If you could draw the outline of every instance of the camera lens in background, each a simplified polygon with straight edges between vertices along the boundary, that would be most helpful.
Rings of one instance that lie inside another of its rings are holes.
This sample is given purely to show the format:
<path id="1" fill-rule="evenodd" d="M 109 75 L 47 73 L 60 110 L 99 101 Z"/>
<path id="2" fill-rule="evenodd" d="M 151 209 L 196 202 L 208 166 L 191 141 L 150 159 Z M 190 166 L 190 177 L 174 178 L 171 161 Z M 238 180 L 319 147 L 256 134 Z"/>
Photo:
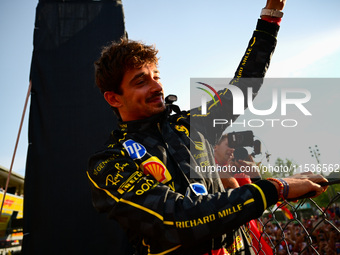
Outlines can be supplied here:
<path id="1" fill-rule="evenodd" d="M 254 143 L 254 154 L 256 155 L 261 154 L 261 142 L 259 140 L 255 140 Z"/>
<path id="2" fill-rule="evenodd" d="M 239 160 L 247 160 L 249 155 L 248 156 L 248 152 L 246 148 L 242 147 L 237 147 L 239 148 L 235 148 L 234 153 L 234 157 L 236 161 Z"/>
<path id="3" fill-rule="evenodd" d="M 228 141 L 229 147 L 234 148 L 236 148 L 246 146 L 250 146 L 252 147 L 254 142 L 253 139 L 254 136 L 252 131 L 242 131 L 238 132 L 234 132 L 228 133 Z"/>

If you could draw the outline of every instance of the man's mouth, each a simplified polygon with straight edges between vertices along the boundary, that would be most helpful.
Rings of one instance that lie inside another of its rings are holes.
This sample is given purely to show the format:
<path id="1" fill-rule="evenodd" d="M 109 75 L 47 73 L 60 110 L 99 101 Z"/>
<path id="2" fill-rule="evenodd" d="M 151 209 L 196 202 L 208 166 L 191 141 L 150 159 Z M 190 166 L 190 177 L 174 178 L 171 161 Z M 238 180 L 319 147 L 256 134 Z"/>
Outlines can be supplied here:
<path id="1" fill-rule="evenodd" d="M 147 104 L 148 103 L 152 103 L 163 102 L 164 100 L 163 93 L 159 93 L 159 94 L 154 95 L 146 99 Z"/>

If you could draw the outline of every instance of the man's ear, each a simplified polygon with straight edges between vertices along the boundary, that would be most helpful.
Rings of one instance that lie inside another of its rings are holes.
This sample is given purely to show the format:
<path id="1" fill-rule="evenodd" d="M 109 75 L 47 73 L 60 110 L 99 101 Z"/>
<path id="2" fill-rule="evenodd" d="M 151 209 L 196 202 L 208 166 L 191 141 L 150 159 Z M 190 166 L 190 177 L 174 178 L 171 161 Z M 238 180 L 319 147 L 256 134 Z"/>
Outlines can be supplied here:
<path id="1" fill-rule="evenodd" d="M 118 108 L 122 106 L 119 96 L 119 95 L 111 91 L 108 91 L 104 92 L 104 97 L 107 102 L 113 107 Z"/>

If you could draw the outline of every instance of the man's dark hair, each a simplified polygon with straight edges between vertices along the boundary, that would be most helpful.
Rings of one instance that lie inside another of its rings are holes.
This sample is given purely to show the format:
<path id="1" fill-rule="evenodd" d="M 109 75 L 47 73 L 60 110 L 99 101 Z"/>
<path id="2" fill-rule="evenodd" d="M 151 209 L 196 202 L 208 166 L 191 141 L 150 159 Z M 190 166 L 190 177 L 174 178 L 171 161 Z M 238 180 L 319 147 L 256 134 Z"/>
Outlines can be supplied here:
<path id="1" fill-rule="evenodd" d="M 122 39 L 118 44 L 114 42 L 110 45 L 103 48 L 101 56 L 95 63 L 95 75 L 96 83 L 102 93 L 108 91 L 112 91 L 118 94 L 122 95 L 121 87 L 121 83 L 123 79 L 125 72 L 131 69 L 137 68 L 141 68 L 144 64 L 158 64 L 158 59 L 156 56 L 158 51 L 155 47 L 150 45 L 146 45 L 140 42 L 134 41 L 127 39 Z"/>

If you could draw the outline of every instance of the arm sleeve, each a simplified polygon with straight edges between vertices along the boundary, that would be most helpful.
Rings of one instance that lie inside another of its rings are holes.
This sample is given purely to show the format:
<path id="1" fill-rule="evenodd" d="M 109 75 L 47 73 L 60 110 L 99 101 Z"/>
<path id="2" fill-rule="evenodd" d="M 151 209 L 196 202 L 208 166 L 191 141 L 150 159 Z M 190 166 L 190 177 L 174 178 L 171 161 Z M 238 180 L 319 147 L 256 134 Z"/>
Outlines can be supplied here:
<path id="1" fill-rule="evenodd" d="M 230 82 L 230 86 L 235 86 L 242 91 L 244 98 L 245 98 L 243 108 L 247 108 L 248 88 L 252 88 L 252 99 L 254 99 L 260 88 L 263 82 L 263 79 L 269 66 L 272 55 L 276 46 L 276 37 L 279 29 L 278 25 L 259 19 L 255 30 L 249 42 L 246 50 L 241 60 L 233 78 Z M 221 100 L 221 104 L 219 104 L 219 99 L 215 95 L 215 101 L 212 100 L 207 103 L 207 114 L 203 115 L 201 113 L 201 107 L 195 108 L 191 110 L 191 125 L 205 136 L 212 145 L 216 144 L 224 130 L 229 126 L 231 122 L 236 120 L 239 115 L 233 114 L 233 93 L 227 88 L 217 92 Z M 214 125 L 214 119 L 222 120 L 216 125 Z"/>
<path id="2" fill-rule="evenodd" d="M 111 150 L 95 155 L 90 161 L 90 167 L 87 173 L 91 185 L 94 206 L 98 211 L 108 213 L 109 217 L 117 220 L 128 232 L 142 236 L 146 240 L 156 240 L 162 243 L 181 244 L 189 245 L 201 240 L 223 234 L 236 228 L 252 219 L 260 216 L 266 208 L 277 201 L 277 194 L 275 186 L 267 181 L 261 181 L 255 184 L 248 185 L 226 192 L 211 194 L 204 196 L 187 197 L 173 191 L 167 186 L 157 182 L 151 175 L 144 175 L 137 165 L 128 157 L 123 156 L 124 150 L 119 151 Z"/>

